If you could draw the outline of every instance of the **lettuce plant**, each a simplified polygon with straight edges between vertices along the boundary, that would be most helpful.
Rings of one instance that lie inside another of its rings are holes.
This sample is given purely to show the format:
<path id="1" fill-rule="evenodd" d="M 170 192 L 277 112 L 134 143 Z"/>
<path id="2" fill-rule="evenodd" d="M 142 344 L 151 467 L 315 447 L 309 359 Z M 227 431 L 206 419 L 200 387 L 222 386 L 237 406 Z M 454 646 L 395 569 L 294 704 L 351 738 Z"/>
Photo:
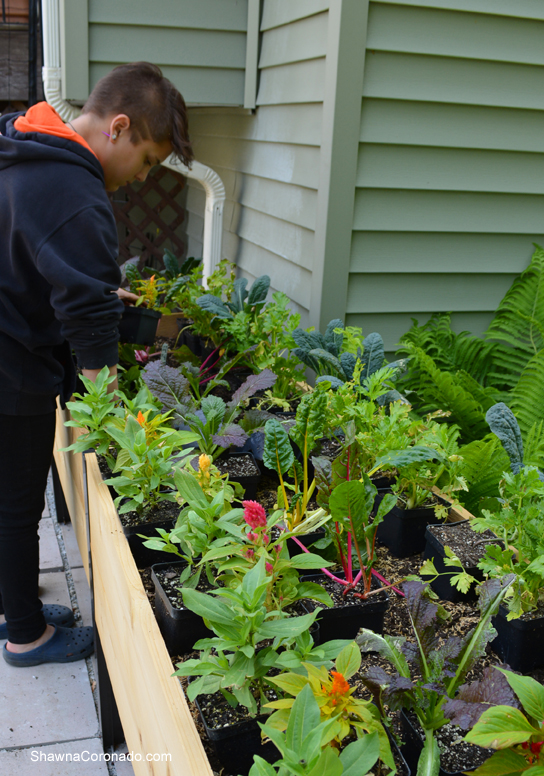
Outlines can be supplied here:
<path id="1" fill-rule="evenodd" d="M 427 585 L 418 580 L 404 582 L 403 587 L 415 642 L 409 642 L 403 637 L 381 636 L 363 628 L 356 640 L 362 652 L 377 652 L 394 666 L 395 672 L 392 677 L 379 667 L 371 667 L 362 680 L 372 692 L 380 710 L 384 713 L 384 702 L 393 710 L 403 708 L 410 709 L 416 715 L 425 734 L 425 740 L 418 766 L 418 773 L 428 776 L 437 776 L 440 765 L 439 748 L 433 733 L 455 715 L 448 712 L 448 702 L 454 699 L 467 674 L 485 652 L 485 647 L 497 634 L 490 621 L 513 582 L 511 578 L 502 582 L 496 579 L 483 582 L 478 589 L 478 604 L 481 616 L 477 625 L 463 637 L 454 636 L 441 641 L 438 629 L 439 622 L 449 615 L 431 599 L 435 596 Z M 479 701 L 486 688 L 481 683 Z M 493 688 L 488 686 L 487 691 L 493 693 Z M 483 710 L 479 702 L 477 711 Z"/>
<path id="2" fill-rule="evenodd" d="M 521 703 L 525 713 L 512 705 L 496 705 L 486 709 L 464 740 L 482 747 L 498 750 L 487 761 L 473 772 L 475 776 L 501 776 L 507 773 L 513 776 L 532 773 L 536 776 L 544 771 L 544 690 L 541 684 L 531 677 L 520 676 L 504 669 L 497 668 L 503 675 Z"/>

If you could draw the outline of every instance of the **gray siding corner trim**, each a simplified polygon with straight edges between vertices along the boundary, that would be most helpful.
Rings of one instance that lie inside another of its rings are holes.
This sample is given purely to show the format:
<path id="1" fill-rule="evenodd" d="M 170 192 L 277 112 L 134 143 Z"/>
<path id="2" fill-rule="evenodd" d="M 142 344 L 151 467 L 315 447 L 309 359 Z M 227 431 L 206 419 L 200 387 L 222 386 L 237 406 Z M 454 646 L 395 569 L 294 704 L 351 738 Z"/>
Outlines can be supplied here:
<path id="1" fill-rule="evenodd" d="M 361 110 L 359 101 L 353 99 L 354 94 L 362 94 L 369 0 L 333 0 L 330 4 L 324 94 L 321 155 L 320 159 L 316 227 L 310 314 L 310 322 L 322 331 L 330 320 L 346 310 L 354 207 Z"/>

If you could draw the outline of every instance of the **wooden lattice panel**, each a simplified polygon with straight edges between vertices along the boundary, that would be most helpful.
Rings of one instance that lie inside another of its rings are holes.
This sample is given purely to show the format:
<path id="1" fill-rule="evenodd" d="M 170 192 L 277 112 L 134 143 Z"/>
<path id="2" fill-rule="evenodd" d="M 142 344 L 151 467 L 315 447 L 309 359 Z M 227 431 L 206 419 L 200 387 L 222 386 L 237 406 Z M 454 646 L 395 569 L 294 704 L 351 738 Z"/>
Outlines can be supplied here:
<path id="1" fill-rule="evenodd" d="M 179 202 L 178 197 L 186 185 L 184 176 L 159 166 L 143 184 L 134 183 L 119 190 L 125 201 L 120 201 L 118 196 L 110 196 L 116 221 L 125 228 L 121 230 L 119 250 L 121 262 L 135 256 L 135 242 L 143 264 L 160 264 L 166 246 L 179 257 L 184 256 L 185 246 L 184 239 L 176 232 L 185 220 L 185 210 Z M 168 190 L 164 184 L 174 178 L 174 185 Z M 173 218 L 168 221 L 168 215 L 173 213 Z"/>

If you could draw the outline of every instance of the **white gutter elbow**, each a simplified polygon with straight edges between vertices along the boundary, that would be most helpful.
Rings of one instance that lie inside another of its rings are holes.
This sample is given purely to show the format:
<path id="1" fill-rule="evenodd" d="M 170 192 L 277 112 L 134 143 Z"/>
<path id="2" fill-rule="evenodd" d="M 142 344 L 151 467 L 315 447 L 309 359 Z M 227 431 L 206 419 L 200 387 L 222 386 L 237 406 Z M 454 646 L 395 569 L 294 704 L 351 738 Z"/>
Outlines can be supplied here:
<path id="1" fill-rule="evenodd" d="M 59 0 L 42 0 L 43 59 L 44 64 L 42 72 L 45 99 L 59 114 L 63 121 L 70 121 L 77 117 L 81 111 L 71 105 L 62 98 L 62 74 L 60 44 L 60 21 Z"/>
<path id="2" fill-rule="evenodd" d="M 205 287 L 208 277 L 218 265 L 221 259 L 221 254 L 223 223 L 223 211 L 225 199 L 225 187 L 219 175 L 213 170 L 200 162 L 194 161 L 190 168 L 180 162 L 172 155 L 162 165 L 198 182 L 204 187 L 206 198 L 204 221 L 203 244 L 203 283 Z"/>

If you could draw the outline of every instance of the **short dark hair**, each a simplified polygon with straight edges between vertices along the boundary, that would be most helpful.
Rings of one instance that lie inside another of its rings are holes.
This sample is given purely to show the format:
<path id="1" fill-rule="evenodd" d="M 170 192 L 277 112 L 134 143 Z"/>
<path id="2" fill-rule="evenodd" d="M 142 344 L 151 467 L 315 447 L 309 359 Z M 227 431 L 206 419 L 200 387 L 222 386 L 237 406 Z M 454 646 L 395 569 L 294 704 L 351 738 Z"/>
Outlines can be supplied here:
<path id="1" fill-rule="evenodd" d="M 174 154 L 188 166 L 194 157 L 188 131 L 188 121 L 186 105 L 182 96 L 175 86 L 163 76 L 161 69 L 152 63 L 144 62 L 136 62 L 118 66 L 100 80 L 93 89 L 83 108 L 82 113 L 92 113 L 102 118 L 112 114 L 126 114 L 131 120 L 131 141 L 135 144 L 143 140 L 151 139 L 158 144 L 167 140 L 171 142 Z"/>

